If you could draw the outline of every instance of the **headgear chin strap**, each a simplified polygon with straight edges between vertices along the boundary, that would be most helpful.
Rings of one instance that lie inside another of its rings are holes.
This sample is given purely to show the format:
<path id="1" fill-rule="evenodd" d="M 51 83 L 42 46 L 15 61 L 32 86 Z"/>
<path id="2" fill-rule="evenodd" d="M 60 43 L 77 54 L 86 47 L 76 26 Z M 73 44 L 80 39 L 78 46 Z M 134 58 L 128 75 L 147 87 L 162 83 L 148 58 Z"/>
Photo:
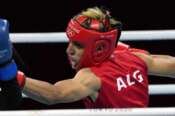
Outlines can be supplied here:
<path id="1" fill-rule="evenodd" d="M 93 30 L 87 29 L 81 26 L 81 22 L 82 22 L 89 17 L 83 16 L 79 16 L 79 17 L 75 19 L 71 19 L 69 23 L 67 28 L 66 33 L 70 41 L 75 41 L 79 42 L 84 45 L 84 52 L 81 58 L 80 62 L 78 66 L 78 70 L 79 69 L 84 67 L 97 66 L 103 62 L 103 61 L 109 57 L 115 48 L 116 41 L 118 41 L 117 39 L 119 30 L 115 29 L 111 30 L 107 32 L 98 32 Z M 99 51 L 97 50 L 96 50 L 98 46 L 103 46 L 103 49 Z"/>

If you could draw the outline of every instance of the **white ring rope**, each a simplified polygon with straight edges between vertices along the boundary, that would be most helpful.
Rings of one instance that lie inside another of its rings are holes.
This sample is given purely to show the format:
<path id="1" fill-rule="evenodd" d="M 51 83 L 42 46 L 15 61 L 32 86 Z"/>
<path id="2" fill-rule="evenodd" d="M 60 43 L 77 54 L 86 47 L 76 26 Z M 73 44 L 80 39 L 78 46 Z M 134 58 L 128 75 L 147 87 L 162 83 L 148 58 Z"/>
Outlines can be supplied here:
<path id="1" fill-rule="evenodd" d="M 149 94 L 152 95 L 164 95 L 167 94 L 165 95 L 171 94 L 175 94 L 175 84 L 158 84 L 154 85 L 149 85 Z"/>
<path id="2" fill-rule="evenodd" d="M 10 35 L 12 42 L 17 43 L 44 43 L 67 42 L 68 40 L 65 33 L 62 32 L 58 33 L 51 32 L 49 33 L 11 33 Z M 138 41 L 145 40 L 143 41 L 152 40 L 174 40 L 175 38 L 175 30 L 148 30 L 146 31 L 123 31 L 121 35 L 121 41 Z"/>
<path id="3" fill-rule="evenodd" d="M 82 109 L 80 110 L 76 109 L 58 110 L 59 109 L 51 110 L 36 110 L 12 111 L 2 111 L 0 112 L 0 116 L 174 116 L 175 114 L 175 107 L 168 108 L 166 107 L 164 108 L 135 108 L 117 109 Z"/>

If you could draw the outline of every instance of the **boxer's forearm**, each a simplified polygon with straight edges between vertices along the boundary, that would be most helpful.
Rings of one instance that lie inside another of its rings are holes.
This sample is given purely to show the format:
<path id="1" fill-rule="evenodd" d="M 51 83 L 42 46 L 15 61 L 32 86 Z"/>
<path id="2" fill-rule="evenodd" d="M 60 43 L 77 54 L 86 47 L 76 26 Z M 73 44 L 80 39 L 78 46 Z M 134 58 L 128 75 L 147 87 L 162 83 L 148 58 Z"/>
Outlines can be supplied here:
<path id="1" fill-rule="evenodd" d="M 25 86 L 24 86 L 23 90 L 24 94 L 25 94 L 29 97 L 39 102 L 46 104 L 53 104 L 52 100 L 53 102 L 55 97 L 54 94 L 54 86 L 51 84 L 47 82 L 42 81 L 29 78 L 26 78 Z"/>

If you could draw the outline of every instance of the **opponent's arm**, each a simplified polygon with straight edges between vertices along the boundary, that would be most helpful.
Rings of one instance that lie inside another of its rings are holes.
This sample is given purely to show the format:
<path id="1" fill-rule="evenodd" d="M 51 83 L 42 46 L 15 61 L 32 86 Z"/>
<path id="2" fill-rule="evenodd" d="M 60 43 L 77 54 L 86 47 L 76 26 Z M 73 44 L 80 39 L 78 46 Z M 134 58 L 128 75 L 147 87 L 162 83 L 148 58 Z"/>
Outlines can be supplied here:
<path id="1" fill-rule="evenodd" d="M 73 79 L 71 79 L 60 81 L 56 83 L 53 85 L 49 83 L 42 81 L 37 80 L 29 78 L 25 78 L 25 84 L 23 90 L 24 94 L 25 94 L 33 99 L 42 103 L 49 104 L 63 103 L 72 102 L 79 100 L 85 97 L 95 93 L 98 89 L 100 85 L 100 83 L 93 73 L 89 72 L 89 69 L 82 69 L 84 70 L 80 70 Z"/>

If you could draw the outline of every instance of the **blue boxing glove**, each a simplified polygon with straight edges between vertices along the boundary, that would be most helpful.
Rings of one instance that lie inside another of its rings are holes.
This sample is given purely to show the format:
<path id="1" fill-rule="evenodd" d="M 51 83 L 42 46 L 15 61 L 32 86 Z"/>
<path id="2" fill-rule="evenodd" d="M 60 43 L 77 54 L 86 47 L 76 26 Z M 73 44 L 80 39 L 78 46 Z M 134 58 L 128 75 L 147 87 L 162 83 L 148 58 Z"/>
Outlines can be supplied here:
<path id="1" fill-rule="evenodd" d="M 0 81 L 7 81 L 12 79 L 16 77 L 17 72 L 17 68 L 16 64 L 12 58 L 12 43 L 10 42 L 9 35 L 9 24 L 7 20 L 1 19 L 0 20 Z"/>

